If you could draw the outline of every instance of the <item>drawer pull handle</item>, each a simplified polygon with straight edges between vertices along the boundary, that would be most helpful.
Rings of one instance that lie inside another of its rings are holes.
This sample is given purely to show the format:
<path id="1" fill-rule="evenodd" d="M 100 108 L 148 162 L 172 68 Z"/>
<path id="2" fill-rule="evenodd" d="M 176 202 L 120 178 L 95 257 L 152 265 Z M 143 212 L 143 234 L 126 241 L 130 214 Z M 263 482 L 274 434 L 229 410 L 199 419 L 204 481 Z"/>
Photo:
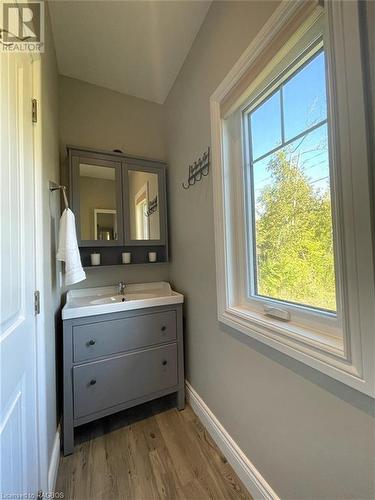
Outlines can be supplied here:
<path id="1" fill-rule="evenodd" d="M 92 339 L 88 342 L 88 346 L 89 344 L 90 346 L 95 345 L 96 341 Z"/>
<path id="2" fill-rule="evenodd" d="M 163 366 L 166 366 L 167 364 L 167 360 L 163 360 L 162 363 Z"/>
<path id="3" fill-rule="evenodd" d="M 89 385 L 93 386 L 94 385 L 96 384 L 96 379 L 91 379 L 89 383 Z"/>
<path id="4" fill-rule="evenodd" d="M 161 331 L 166 331 L 167 327 L 166 326 L 162 326 L 161 329 Z"/>

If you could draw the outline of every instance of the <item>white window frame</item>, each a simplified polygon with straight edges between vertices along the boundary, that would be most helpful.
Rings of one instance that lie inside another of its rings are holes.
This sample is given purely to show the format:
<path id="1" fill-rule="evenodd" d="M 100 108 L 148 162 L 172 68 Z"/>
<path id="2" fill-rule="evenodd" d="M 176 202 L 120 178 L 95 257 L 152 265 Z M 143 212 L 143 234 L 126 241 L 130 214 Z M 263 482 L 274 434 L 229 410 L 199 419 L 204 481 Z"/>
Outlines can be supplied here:
<path id="1" fill-rule="evenodd" d="M 233 127 L 228 133 L 228 121 L 245 108 L 246 100 L 237 104 L 230 118 L 223 115 L 222 106 L 237 91 L 240 80 L 255 64 L 258 58 L 270 45 L 275 37 L 298 12 L 305 8 L 311 8 L 311 1 L 293 2 L 284 0 L 211 97 L 212 148 L 218 317 L 220 321 L 370 396 L 375 397 L 374 343 L 375 331 L 375 292 L 370 201 L 369 168 L 366 134 L 365 101 L 363 87 L 358 2 L 326 2 L 328 29 L 328 45 L 325 40 L 325 52 L 328 63 L 328 84 L 331 145 L 331 162 L 335 165 L 331 181 L 334 185 L 333 202 L 339 215 L 335 222 L 335 237 L 337 241 L 336 270 L 340 321 L 316 311 L 301 307 L 297 321 L 283 322 L 264 315 L 262 300 L 255 308 L 246 298 L 247 280 L 246 219 L 244 209 L 243 168 L 243 156 L 229 151 L 229 142 L 242 142 L 242 129 L 238 128 L 236 137 L 233 137 Z"/>

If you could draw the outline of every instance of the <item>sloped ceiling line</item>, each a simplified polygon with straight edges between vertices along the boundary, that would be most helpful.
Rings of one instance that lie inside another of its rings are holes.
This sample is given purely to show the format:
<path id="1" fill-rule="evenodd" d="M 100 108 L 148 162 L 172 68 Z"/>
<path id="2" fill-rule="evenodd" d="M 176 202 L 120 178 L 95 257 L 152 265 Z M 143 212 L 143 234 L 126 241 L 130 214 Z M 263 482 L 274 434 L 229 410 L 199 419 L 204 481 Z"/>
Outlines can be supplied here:
<path id="1" fill-rule="evenodd" d="M 62 1 L 57 0 L 49 2 L 54 40 L 60 74 L 81 80 L 126 94 L 163 104 L 190 49 L 208 11 L 211 1 Z"/>

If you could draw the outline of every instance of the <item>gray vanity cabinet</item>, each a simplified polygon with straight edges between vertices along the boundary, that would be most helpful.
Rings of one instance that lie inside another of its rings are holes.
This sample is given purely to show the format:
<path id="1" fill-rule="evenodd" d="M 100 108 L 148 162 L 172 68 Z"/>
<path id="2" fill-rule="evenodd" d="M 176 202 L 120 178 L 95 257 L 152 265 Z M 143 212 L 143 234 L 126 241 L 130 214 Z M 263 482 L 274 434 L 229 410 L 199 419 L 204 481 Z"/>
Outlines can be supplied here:
<path id="1" fill-rule="evenodd" d="M 182 317 L 182 304 L 176 304 L 168 306 L 164 306 L 64 320 L 63 325 L 64 387 L 63 430 L 63 444 L 64 456 L 74 452 L 74 428 L 85 423 L 168 394 L 176 393 L 178 409 L 183 409 L 185 402 L 184 381 Z"/>

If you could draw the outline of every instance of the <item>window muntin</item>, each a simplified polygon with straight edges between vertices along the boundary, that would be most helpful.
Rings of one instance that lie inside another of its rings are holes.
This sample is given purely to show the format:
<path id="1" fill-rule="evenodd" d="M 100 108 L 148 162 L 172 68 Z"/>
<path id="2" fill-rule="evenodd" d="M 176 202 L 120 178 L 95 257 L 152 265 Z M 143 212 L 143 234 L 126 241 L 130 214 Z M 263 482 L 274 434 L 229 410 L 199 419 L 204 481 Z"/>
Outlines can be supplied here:
<path id="1" fill-rule="evenodd" d="M 329 165 L 327 108 L 324 51 L 320 49 L 308 58 L 304 65 L 288 68 L 290 76 L 273 89 L 273 94 L 251 105 L 247 112 L 250 171 L 249 202 L 247 213 L 252 228 L 249 249 L 253 269 L 249 270 L 251 295 L 332 312 L 336 312 L 336 296 Z M 264 123 L 259 127 L 260 116 Z"/>

